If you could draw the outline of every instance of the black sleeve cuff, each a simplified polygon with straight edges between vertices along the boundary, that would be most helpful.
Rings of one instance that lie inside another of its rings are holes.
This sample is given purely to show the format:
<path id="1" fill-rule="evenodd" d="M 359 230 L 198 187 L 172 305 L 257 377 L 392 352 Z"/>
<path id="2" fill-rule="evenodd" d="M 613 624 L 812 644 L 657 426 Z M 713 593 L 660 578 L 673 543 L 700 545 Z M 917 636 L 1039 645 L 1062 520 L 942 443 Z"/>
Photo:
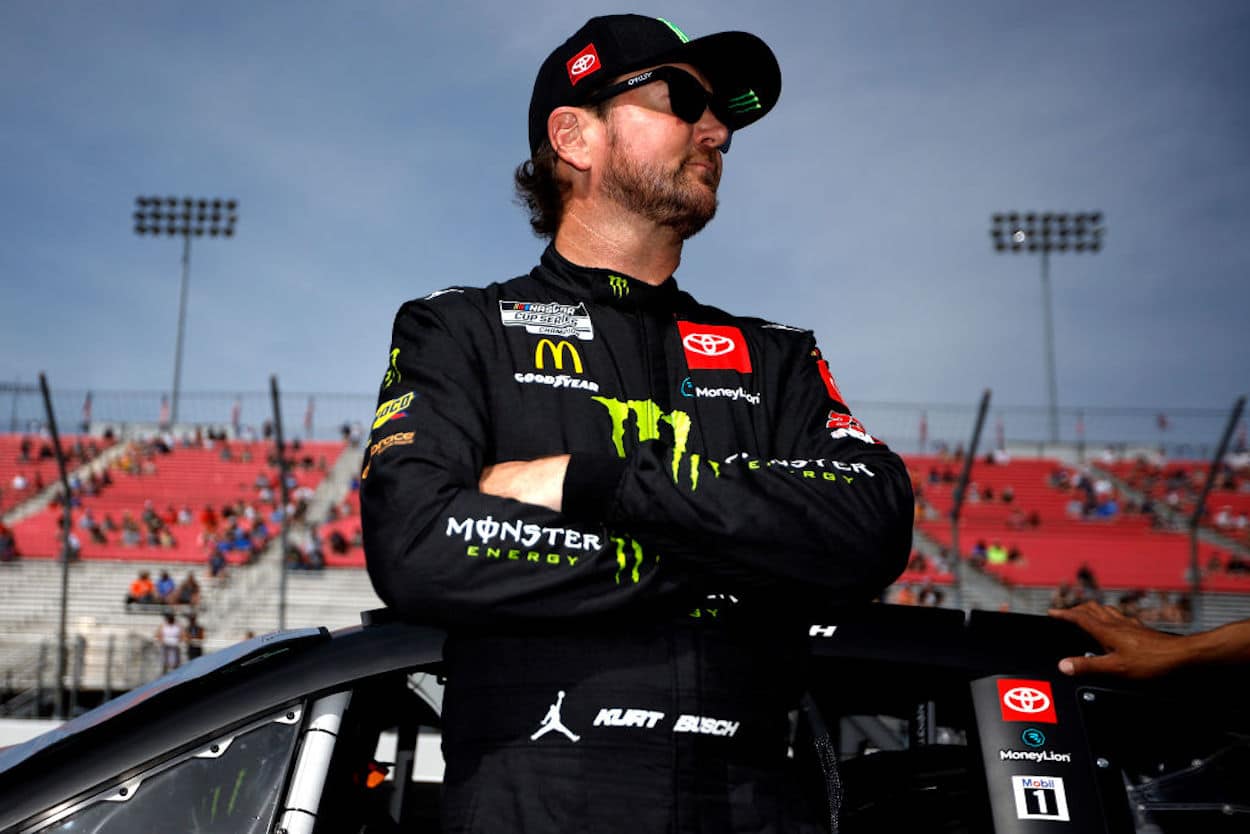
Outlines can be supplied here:
<path id="1" fill-rule="evenodd" d="M 588 521 L 601 522 L 606 520 L 610 505 L 626 468 L 625 459 L 605 455 L 573 453 L 570 458 L 564 479 L 562 505 L 563 513 L 571 518 Z"/>

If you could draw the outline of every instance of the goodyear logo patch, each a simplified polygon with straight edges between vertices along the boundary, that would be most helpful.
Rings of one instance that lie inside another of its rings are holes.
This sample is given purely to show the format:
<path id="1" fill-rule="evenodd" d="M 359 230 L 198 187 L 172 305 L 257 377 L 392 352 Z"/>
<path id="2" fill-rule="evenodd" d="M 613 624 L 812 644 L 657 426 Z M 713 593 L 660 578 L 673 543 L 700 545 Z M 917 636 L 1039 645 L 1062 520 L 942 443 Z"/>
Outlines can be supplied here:
<path id="1" fill-rule="evenodd" d="M 389 400 L 381 404 L 375 412 L 375 417 L 372 427 L 374 431 L 389 421 L 405 416 L 404 410 L 413 402 L 415 395 L 412 391 L 399 397 Z"/>

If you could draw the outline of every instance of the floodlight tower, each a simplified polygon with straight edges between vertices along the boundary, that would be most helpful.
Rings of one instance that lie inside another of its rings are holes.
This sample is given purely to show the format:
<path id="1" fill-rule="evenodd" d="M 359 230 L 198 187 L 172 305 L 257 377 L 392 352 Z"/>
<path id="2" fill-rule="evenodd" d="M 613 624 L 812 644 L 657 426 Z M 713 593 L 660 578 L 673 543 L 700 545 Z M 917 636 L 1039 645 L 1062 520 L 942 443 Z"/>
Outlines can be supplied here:
<path id="1" fill-rule="evenodd" d="M 221 199 L 158 197 L 138 196 L 136 200 L 134 232 L 139 235 L 150 234 L 155 237 L 181 235 L 184 241 L 175 355 L 175 363 L 170 415 L 170 425 L 177 423 L 190 261 L 191 239 L 207 234 L 211 237 L 232 237 L 237 219 L 237 200 Z"/>
<path id="2" fill-rule="evenodd" d="M 991 237 L 997 253 L 1040 253 L 1043 302 L 1044 344 L 1048 390 L 1048 414 L 1050 443 L 1058 443 L 1059 431 L 1052 306 L 1049 273 L 1049 257 L 1052 252 L 1096 253 L 1100 251 L 1104 232 L 1102 211 L 1083 213 L 1027 212 L 1000 213 L 992 215 Z"/>

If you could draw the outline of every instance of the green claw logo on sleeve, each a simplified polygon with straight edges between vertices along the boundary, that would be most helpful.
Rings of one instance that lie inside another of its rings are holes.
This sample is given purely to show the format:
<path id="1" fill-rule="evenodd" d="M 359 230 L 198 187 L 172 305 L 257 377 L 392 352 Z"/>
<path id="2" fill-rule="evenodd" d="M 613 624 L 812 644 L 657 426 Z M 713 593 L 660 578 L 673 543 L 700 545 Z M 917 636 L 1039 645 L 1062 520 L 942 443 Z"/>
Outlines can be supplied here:
<path id="1" fill-rule="evenodd" d="M 644 560 L 643 549 L 637 541 L 611 535 L 611 540 L 615 543 L 616 549 L 618 569 L 615 578 L 616 584 L 620 584 L 623 575 L 630 569 L 628 576 L 636 585 L 640 580 L 640 572 Z M 631 548 L 633 562 L 631 570 L 626 550 L 627 545 Z"/>
<path id="2" fill-rule="evenodd" d="M 394 348 L 390 351 L 389 362 L 389 366 L 384 376 L 382 387 L 386 389 L 399 382 L 402 381 L 402 376 L 397 366 L 397 359 L 400 352 L 400 348 Z"/>
<path id="3" fill-rule="evenodd" d="M 624 458 L 627 454 L 625 436 L 627 423 L 632 414 L 638 442 L 661 439 L 661 424 L 666 424 L 671 428 L 672 442 L 672 476 L 675 483 L 679 483 L 682 464 L 687 458 L 687 449 L 692 423 L 689 413 L 679 410 L 663 412 L 653 400 L 636 400 L 622 401 L 611 398 L 596 396 L 591 399 L 606 408 L 612 420 L 611 440 L 619 457 Z M 701 462 L 699 454 L 690 454 L 689 459 L 690 490 L 694 491 L 698 487 Z M 715 476 L 719 475 L 718 467 L 710 460 L 707 464 Z"/>

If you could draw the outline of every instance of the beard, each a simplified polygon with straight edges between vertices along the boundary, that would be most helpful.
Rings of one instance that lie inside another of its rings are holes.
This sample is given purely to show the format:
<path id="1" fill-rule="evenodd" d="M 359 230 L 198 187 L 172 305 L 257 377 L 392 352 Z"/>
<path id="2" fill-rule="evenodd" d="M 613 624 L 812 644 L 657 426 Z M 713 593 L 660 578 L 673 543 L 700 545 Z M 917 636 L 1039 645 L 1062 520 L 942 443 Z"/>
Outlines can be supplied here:
<path id="1" fill-rule="evenodd" d="M 666 170 L 662 163 L 634 158 L 627 153 L 628 146 L 609 125 L 609 140 L 612 152 L 602 183 L 605 194 L 624 208 L 672 230 L 684 241 L 699 232 L 714 217 L 718 204 L 716 192 L 720 176 L 719 160 L 709 158 L 708 154 L 693 151 L 681 159 L 672 170 Z M 709 161 L 713 167 L 712 171 L 688 167 L 688 162 Z"/>

